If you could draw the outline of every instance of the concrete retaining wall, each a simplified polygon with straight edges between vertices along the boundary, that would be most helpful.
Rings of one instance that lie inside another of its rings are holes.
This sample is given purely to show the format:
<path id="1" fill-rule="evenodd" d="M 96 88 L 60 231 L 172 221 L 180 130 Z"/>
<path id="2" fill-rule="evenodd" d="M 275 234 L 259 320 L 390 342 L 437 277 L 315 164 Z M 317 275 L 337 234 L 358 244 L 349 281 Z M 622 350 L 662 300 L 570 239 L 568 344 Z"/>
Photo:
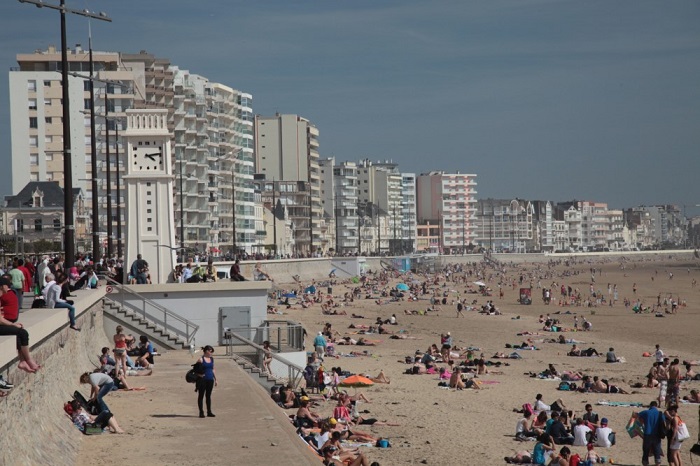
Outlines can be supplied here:
<path id="1" fill-rule="evenodd" d="M 78 325 L 83 328 L 80 333 L 64 327 L 59 329 L 32 348 L 32 355 L 42 367 L 36 374 L 29 374 L 17 369 L 15 363 L 5 372 L 7 379 L 15 383 L 15 387 L 6 397 L 0 398 L 2 433 L 0 437 L 0 464 L 9 465 L 49 464 L 54 465 L 70 465 L 75 464 L 83 435 L 72 424 L 63 411 L 63 404 L 70 399 L 73 392 L 78 388 L 84 395 L 89 396 L 89 386 L 79 386 L 79 374 L 92 369 L 98 358 L 95 349 L 110 345 L 103 329 L 102 305 L 100 300 L 78 318 Z"/>

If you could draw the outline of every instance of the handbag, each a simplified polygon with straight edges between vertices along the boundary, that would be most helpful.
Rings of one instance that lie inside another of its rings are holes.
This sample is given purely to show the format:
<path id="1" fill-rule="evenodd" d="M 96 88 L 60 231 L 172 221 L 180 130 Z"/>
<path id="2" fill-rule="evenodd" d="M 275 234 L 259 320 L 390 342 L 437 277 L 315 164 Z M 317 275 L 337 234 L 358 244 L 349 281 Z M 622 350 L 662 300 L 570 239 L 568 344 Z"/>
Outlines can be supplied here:
<path id="1" fill-rule="evenodd" d="M 681 442 L 689 438 L 690 436 L 688 428 L 686 424 L 682 421 L 680 417 L 678 417 L 678 423 L 676 437 L 675 441 Z"/>

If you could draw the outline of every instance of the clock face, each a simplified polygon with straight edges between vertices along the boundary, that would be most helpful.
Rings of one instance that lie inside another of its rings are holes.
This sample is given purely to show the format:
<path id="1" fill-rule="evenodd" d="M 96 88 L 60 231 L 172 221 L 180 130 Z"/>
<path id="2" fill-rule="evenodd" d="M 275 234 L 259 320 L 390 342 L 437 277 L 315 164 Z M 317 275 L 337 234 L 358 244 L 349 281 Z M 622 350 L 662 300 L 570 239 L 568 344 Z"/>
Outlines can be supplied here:
<path id="1" fill-rule="evenodd" d="M 164 164 L 163 141 L 140 141 L 132 146 L 132 172 L 161 172 L 165 171 Z"/>

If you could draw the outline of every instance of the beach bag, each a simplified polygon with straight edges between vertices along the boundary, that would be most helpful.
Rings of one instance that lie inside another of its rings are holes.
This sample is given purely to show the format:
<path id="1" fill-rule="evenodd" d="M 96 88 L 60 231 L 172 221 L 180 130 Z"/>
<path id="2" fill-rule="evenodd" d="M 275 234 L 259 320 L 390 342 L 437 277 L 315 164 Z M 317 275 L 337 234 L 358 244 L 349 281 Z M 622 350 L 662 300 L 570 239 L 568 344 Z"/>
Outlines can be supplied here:
<path id="1" fill-rule="evenodd" d="M 643 431 L 643 427 L 639 420 L 633 415 L 628 422 L 626 429 L 631 439 L 637 437 L 643 438 L 644 434 Z"/>
<path id="2" fill-rule="evenodd" d="M 201 363 L 199 361 L 193 364 L 191 369 L 187 371 L 186 376 L 185 374 L 185 379 L 187 383 L 195 383 L 199 377 L 199 375 L 204 373 L 204 371 Z"/>
<path id="3" fill-rule="evenodd" d="M 561 382 L 559 385 L 558 390 L 563 391 L 568 391 L 570 390 L 570 386 L 568 382 Z"/>
<path id="4" fill-rule="evenodd" d="M 686 424 L 682 421 L 680 417 L 678 417 L 678 425 L 676 437 L 676 441 L 681 442 L 689 438 L 690 436 L 689 431 Z"/>
<path id="5" fill-rule="evenodd" d="M 103 428 L 99 425 L 94 424 L 96 423 L 86 423 L 84 424 L 83 433 L 86 435 L 98 435 L 103 433 Z"/>

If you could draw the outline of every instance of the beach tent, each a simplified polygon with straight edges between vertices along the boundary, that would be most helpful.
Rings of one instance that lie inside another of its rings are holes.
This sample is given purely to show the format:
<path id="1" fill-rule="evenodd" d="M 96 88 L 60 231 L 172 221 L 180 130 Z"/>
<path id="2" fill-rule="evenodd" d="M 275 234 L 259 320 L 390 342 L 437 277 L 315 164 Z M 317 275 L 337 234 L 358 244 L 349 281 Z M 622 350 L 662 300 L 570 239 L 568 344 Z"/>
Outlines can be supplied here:
<path id="1" fill-rule="evenodd" d="M 304 293 L 313 294 L 317 293 L 315 292 L 317 291 L 315 286 L 313 285 L 312 285 L 308 287 L 304 290 Z"/>
<path id="2" fill-rule="evenodd" d="M 396 286 L 397 290 L 404 291 L 408 291 L 409 289 L 409 287 L 404 283 L 400 283 Z"/>

